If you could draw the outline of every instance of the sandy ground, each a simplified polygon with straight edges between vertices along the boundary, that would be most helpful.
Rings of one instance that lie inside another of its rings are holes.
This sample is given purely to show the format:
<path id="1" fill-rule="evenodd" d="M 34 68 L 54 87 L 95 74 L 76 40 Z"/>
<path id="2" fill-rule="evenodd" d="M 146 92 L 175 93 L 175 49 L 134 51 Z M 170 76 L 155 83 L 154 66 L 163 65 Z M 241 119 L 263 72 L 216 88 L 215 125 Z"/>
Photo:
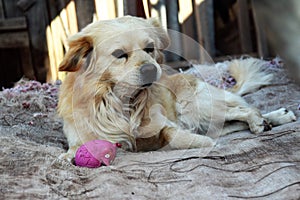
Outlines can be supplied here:
<path id="1" fill-rule="evenodd" d="M 254 135 L 247 131 L 240 132 L 219 138 L 215 147 L 209 151 L 199 149 L 137 153 L 125 152 L 119 149 L 113 165 L 94 169 L 83 168 L 77 167 L 67 162 L 58 160 L 57 157 L 67 149 L 67 143 L 62 131 L 62 121 L 56 116 L 57 92 L 59 88 L 59 82 L 55 84 L 24 83 L 13 89 L 0 92 L 0 199 L 81 199 L 85 198 L 106 199 L 300 199 L 300 119 L 292 123 L 277 127 L 260 135 Z M 245 97 L 249 103 L 256 106 L 264 112 L 272 111 L 281 107 L 289 107 L 299 118 L 300 88 L 287 78 L 283 69 L 272 70 L 276 77 L 271 85 Z"/>

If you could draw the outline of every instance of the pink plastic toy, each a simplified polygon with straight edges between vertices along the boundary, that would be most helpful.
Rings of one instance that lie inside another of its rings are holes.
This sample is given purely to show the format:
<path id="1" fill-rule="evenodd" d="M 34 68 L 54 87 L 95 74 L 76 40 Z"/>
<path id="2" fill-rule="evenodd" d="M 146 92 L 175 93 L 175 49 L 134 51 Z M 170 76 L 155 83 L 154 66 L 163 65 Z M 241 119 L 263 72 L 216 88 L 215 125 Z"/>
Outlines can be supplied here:
<path id="1" fill-rule="evenodd" d="M 86 167 L 91 168 L 95 168 L 99 167 L 103 164 L 107 166 L 111 164 L 113 161 L 116 155 L 116 148 L 122 146 L 118 143 L 114 144 L 108 141 L 104 140 L 93 140 L 86 143 L 79 147 L 76 153 L 75 158 L 75 162 L 76 166 Z"/>

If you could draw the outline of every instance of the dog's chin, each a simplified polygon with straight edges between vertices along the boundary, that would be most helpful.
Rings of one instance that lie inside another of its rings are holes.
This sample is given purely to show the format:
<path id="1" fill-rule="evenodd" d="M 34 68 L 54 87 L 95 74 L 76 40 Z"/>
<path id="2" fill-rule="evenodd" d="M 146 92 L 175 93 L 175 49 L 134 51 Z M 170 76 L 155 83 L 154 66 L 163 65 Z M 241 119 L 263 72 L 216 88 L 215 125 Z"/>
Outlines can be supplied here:
<path id="1" fill-rule="evenodd" d="M 156 79 L 148 80 L 146 81 L 141 83 L 140 86 L 142 88 L 148 88 L 152 86 L 154 84 L 156 84 L 154 83 L 160 79 L 154 78 Z"/>

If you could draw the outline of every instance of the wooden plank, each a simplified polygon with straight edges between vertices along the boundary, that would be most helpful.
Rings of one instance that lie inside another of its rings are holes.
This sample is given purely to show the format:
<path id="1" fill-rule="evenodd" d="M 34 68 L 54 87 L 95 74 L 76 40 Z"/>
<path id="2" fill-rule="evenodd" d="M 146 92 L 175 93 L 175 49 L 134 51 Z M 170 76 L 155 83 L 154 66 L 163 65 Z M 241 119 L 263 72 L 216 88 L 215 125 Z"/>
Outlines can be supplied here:
<path id="1" fill-rule="evenodd" d="M 52 40 L 52 48 L 54 51 L 52 52 L 55 58 L 51 61 L 51 71 L 53 80 L 56 80 L 58 77 L 58 70 L 57 68 L 63 59 L 64 55 L 63 41 L 66 41 L 66 36 L 65 34 L 63 25 L 59 17 L 57 17 L 51 22 L 51 26 Z M 55 65 L 54 63 L 53 60 L 54 62 L 55 60 Z M 56 67 L 56 69 L 53 68 Z"/>
<path id="2" fill-rule="evenodd" d="M 67 37 L 74 34 L 78 32 L 78 29 L 76 13 L 76 6 L 80 6 L 73 1 L 71 1 L 67 4 L 62 4 L 65 3 L 61 0 L 60 3 L 59 10 L 55 10 L 50 4 L 54 2 L 51 0 L 49 2 L 51 17 L 51 21 L 50 25 L 46 29 L 46 33 L 47 37 L 46 38 L 48 50 L 49 66 L 47 72 L 47 81 L 54 81 L 58 79 L 64 80 L 65 72 L 58 72 L 58 67 L 64 56 L 64 52 L 68 50 Z M 61 6 L 66 5 L 63 7 Z"/>
<path id="3" fill-rule="evenodd" d="M 144 8 L 145 16 L 146 18 L 150 18 L 151 16 L 151 5 L 150 0 L 142 0 L 143 8 Z"/>
<path id="4" fill-rule="evenodd" d="M 37 0 L 19 0 L 17 3 L 18 8 L 19 8 L 24 12 L 30 9 L 30 7 L 31 7 L 35 4 Z"/>
<path id="5" fill-rule="evenodd" d="M 56 0 L 47 0 L 48 13 L 49 19 L 50 21 L 56 17 L 59 13 L 57 9 L 57 6 L 53 6 L 57 4 Z"/>
<path id="6" fill-rule="evenodd" d="M 249 53 L 253 51 L 252 41 L 251 37 L 250 24 L 248 6 L 247 1 L 243 0 L 239 0 L 237 1 L 238 11 L 238 17 L 239 33 L 241 45 L 242 53 Z"/>
<path id="7" fill-rule="evenodd" d="M 264 30 L 261 25 L 261 23 L 259 20 L 259 18 L 257 12 L 257 6 L 259 6 L 255 3 L 258 1 L 253 1 L 253 0 L 251 1 L 252 5 L 252 10 L 254 21 L 256 33 L 257 43 L 258 53 L 259 57 L 265 58 L 269 56 L 271 56 L 270 55 L 267 42 L 267 38 Z"/>
<path id="8" fill-rule="evenodd" d="M 144 7 L 143 2 L 142 0 L 136 0 L 136 12 L 137 10 L 136 16 L 146 18 L 146 15 Z M 172 1 L 172 4 L 176 4 L 177 2 Z"/>
<path id="9" fill-rule="evenodd" d="M 205 51 L 202 48 L 200 51 L 200 59 L 204 61 L 208 59 L 207 57 L 207 53 L 212 57 L 214 57 L 215 53 L 215 49 L 214 30 L 214 26 L 213 5 L 213 1 L 211 0 L 192 0 L 193 3 L 196 21 L 197 28 L 198 42 L 204 47 Z"/>
<path id="10" fill-rule="evenodd" d="M 116 18 L 118 16 L 117 13 L 119 12 L 117 6 L 117 2 L 113 1 L 101 0 L 95 0 L 95 4 L 96 14 L 97 20 L 104 20 Z M 122 12 L 121 14 L 123 14 L 123 9 Z M 121 9 L 120 7 L 119 9 Z M 104 8 L 106 9 L 103 9 Z"/>
<path id="11" fill-rule="evenodd" d="M 76 9 L 74 1 L 72 1 L 67 5 L 66 9 L 67 15 L 68 16 L 69 30 L 70 35 L 72 35 L 78 32 L 78 26 L 76 14 Z"/>
<path id="12" fill-rule="evenodd" d="M 25 47 L 29 47 L 29 37 L 27 32 L 13 32 L 9 33 L 0 33 L 0 48 L 16 48 Z"/>
<path id="13" fill-rule="evenodd" d="M 17 4 L 19 0 L 2 0 L 3 2 L 3 6 L 5 14 L 5 18 L 11 18 L 24 16 L 24 15 L 23 11 L 19 8 L 18 8 Z"/>
<path id="14" fill-rule="evenodd" d="M 4 19 L 0 19 L 0 31 L 8 31 L 21 30 L 25 30 L 27 27 L 26 18 L 24 17 L 18 17 L 16 18 L 10 18 Z"/>
<path id="15" fill-rule="evenodd" d="M 174 2 L 173 0 L 166 0 L 165 4 L 166 8 L 167 18 L 167 28 L 175 31 L 175 33 L 177 33 L 181 31 L 180 24 L 179 25 L 178 15 L 179 7 L 178 2 Z M 173 51 L 166 51 L 165 53 L 165 57 L 166 61 L 171 62 L 180 61 L 183 56 L 183 52 L 179 50 L 182 50 L 182 39 L 177 36 L 171 33 L 169 33 L 170 38 L 172 42 L 171 41 L 171 45 L 169 49 L 176 49 L 179 53 L 180 55 L 177 54 L 172 52 Z"/>
<path id="16" fill-rule="evenodd" d="M 27 19 L 28 26 L 28 30 L 30 37 L 31 49 L 33 65 L 36 79 L 41 82 L 46 82 L 47 70 L 48 63 L 47 65 L 48 58 L 46 34 L 46 28 L 49 24 L 49 18 L 47 4 L 46 0 L 39 0 L 31 6 L 29 10 L 24 13 Z"/>
<path id="17" fill-rule="evenodd" d="M 57 79 L 58 77 L 58 72 L 57 68 L 58 66 L 56 60 L 55 54 L 54 39 L 50 26 L 48 26 L 46 30 L 47 40 L 48 51 L 49 63 L 50 64 L 48 69 L 47 76 L 47 81 L 52 81 Z"/>
<path id="18" fill-rule="evenodd" d="M 5 14 L 2 0 L 0 0 L 0 19 L 1 19 L 5 18 Z"/>
<path id="19" fill-rule="evenodd" d="M 35 78 L 34 72 L 32 64 L 32 58 L 31 54 L 30 47 L 26 47 L 24 48 L 20 48 L 20 53 L 22 61 L 22 69 L 24 76 L 25 77 L 31 80 L 34 80 Z"/>
<path id="20" fill-rule="evenodd" d="M 183 58 L 187 60 L 199 60 L 200 58 L 199 45 L 191 45 L 191 39 L 192 39 L 196 41 L 198 40 L 197 36 L 195 16 L 193 14 L 193 5 L 192 0 L 179 0 L 179 7 L 178 18 L 180 25 L 180 32 L 184 34 L 181 36 L 188 36 L 186 37 L 182 37 L 182 46 Z"/>
<path id="21" fill-rule="evenodd" d="M 124 2 L 124 15 L 130 15 L 137 16 L 137 3 L 136 1 L 138 0 L 126 0 L 122 1 Z"/>
<path id="22" fill-rule="evenodd" d="M 80 0 L 75 0 L 76 10 L 77 17 L 78 29 L 80 30 L 90 23 L 91 23 L 93 19 L 93 15 L 95 12 L 95 6 L 94 1 Z M 105 9 L 107 8 L 103 8 L 101 9 Z"/>

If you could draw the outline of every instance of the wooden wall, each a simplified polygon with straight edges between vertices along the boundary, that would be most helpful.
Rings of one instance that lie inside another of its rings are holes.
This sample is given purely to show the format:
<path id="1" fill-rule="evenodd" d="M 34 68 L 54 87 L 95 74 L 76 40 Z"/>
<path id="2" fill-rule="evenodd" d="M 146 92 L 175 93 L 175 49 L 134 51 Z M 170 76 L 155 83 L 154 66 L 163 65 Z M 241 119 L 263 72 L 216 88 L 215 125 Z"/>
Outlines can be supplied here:
<path id="1" fill-rule="evenodd" d="M 64 5 L 59 8 L 61 2 L 66 3 L 68 1 L 40 0 L 0 0 L 0 9 L 2 14 L 0 21 L 1 33 L 0 31 L 0 55 L 1 77 L 0 87 L 10 87 L 23 76 L 43 82 L 45 82 L 47 78 L 47 73 L 49 69 L 49 61 L 46 31 L 52 20 Z M 15 27 L 11 27 L 8 23 L 13 20 Z M 7 43 L 5 43 L 2 39 L 6 37 Z"/>
<path id="2" fill-rule="evenodd" d="M 126 15 L 133 15 L 141 17 L 158 17 L 166 28 L 183 33 L 185 37 L 179 39 L 171 34 L 172 43 L 173 47 L 180 56 L 167 52 L 166 57 L 168 62 L 177 62 L 185 59 L 190 60 L 203 60 L 203 55 L 208 56 L 214 59 L 220 56 L 248 54 L 258 54 L 262 56 L 267 56 L 267 45 L 263 37 L 263 30 L 259 30 L 259 38 L 256 38 L 256 33 L 259 27 L 255 27 L 255 19 L 252 14 L 251 0 L 134 0 L 0 0 L 0 64 L 1 68 L 0 81 L 0 88 L 12 86 L 14 82 L 23 76 L 43 82 L 56 80 L 64 78 L 64 73 L 58 73 L 57 68 L 68 48 L 67 38 L 81 29 L 91 22 L 97 20 L 109 19 Z M 191 39 L 205 47 L 205 51 L 197 46 L 189 45 Z"/>

